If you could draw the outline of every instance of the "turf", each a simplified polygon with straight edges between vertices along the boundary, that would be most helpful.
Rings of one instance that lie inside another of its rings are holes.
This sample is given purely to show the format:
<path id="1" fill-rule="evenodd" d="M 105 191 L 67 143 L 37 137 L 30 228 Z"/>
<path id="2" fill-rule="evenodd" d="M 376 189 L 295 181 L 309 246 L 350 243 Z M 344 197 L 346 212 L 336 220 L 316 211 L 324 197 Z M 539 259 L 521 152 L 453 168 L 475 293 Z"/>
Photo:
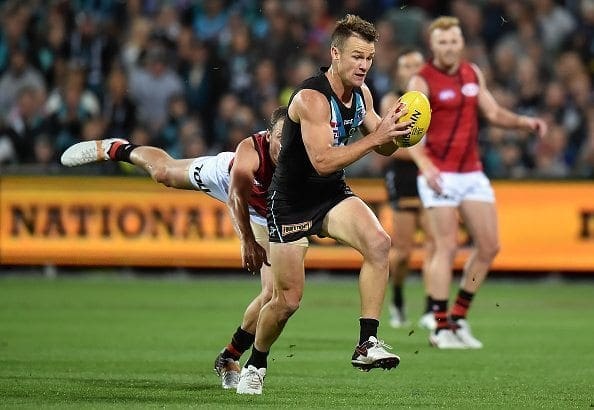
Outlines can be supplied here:
<path id="1" fill-rule="evenodd" d="M 248 397 L 222 390 L 211 368 L 215 356 L 237 326 L 244 308 L 259 286 L 256 278 L 238 280 L 127 278 L 106 275 L 49 279 L 38 277 L 0 277 L 0 407 L 39 408 L 260 408 L 362 408 L 387 407 L 440 408 L 586 408 L 594 406 L 594 282 L 489 281 L 475 301 L 471 317 L 474 332 L 486 345 L 481 351 L 438 351 L 428 347 L 426 331 L 412 327 L 396 330 L 387 327 L 387 313 L 379 333 L 403 358 L 399 368 L 389 372 L 377 370 L 365 374 L 351 368 L 349 360 L 357 337 L 358 299 L 356 278 L 328 281 L 309 277 L 302 306 L 272 350 L 264 393 L 261 397 Z M 411 317 L 416 319 L 421 311 L 422 293 L 419 281 L 411 281 L 406 289 Z"/>

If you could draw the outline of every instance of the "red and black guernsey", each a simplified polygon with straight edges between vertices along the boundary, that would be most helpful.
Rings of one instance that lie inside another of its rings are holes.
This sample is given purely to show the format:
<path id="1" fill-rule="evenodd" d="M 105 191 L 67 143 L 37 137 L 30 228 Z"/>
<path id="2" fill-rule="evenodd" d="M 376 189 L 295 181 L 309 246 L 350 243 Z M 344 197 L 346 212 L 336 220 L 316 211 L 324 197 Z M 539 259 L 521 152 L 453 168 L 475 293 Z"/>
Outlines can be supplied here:
<path id="1" fill-rule="evenodd" d="M 456 73 L 448 74 L 440 70 L 431 63 L 425 64 L 418 74 L 427 82 L 429 89 L 429 99 L 432 110 L 432 120 L 426 136 L 426 150 L 429 157 L 440 171 L 449 172 L 469 172 L 482 170 L 478 147 L 478 105 L 479 83 L 477 74 L 470 63 L 466 61 L 462 61 Z"/>
<path id="2" fill-rule="evenodd" d="M 266 204 L 267 192 L 271 182 L 275 167 L 270 156 L 268 137 L 269 131 L 262 131 L 251 136 L 254 146 L 259 158 L 259 166 L 255 174 L 255 177 L 253 182 L 252 193 L 247 203 L 261 216 L 266 217 L 267 213 Z M 229 170 L 233 166 L 234 158 L 229 165 Z"/>

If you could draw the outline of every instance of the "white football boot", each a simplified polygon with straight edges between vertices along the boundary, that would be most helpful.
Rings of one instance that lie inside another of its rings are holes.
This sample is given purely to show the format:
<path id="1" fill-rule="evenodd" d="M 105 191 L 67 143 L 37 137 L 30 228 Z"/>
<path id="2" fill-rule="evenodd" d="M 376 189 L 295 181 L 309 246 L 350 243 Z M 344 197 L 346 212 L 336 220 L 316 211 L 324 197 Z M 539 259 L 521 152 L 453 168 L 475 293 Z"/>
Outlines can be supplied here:
<path id="1" fill-rule="evenodd" d="M 437 325 L 433 312 L 426 312 L 420 318 L 418 323 L 419 327 L 429 330 L 434 331 L 437 327 Z"/>
<path id="2" fill-rule="evenodd" d="M 389 304 L 388 309 L 389 307 L 390 319 L 389 323 L 392 328 L 401 328 L 409 325 L 409 323 L 406 319 L 406 314 L 405 316 L 404 308 L 400 309 L 393 304 Z"/>
<path id="3" fill-rule="evenodd" d="M 458 327 L 455 331 L 456 336 L 469 348 L 474 349 L 480 349 L 483 347 L 483 343 L 481 342 L 472 335 L 470 325 L 466 319 L 459 319 L 454 322 Z"/>
<path id="4" fill-rule="evenodd" d="M 221 352 L 215 360 L 214 366 L 214 370 L 221 379 L 221 384 L 224 389 L 236 389 L 239 381 L 241 368 L 239 362 L 234 360 L 231 358 L 223 358 Z"/>
<path id="5" fill-rule="evenodd" d="M 262 394 L 263 386 L 264 379 L 266 375 L 266 368 L 262 368 L 258 369 L 252 365 L 248 365 L 248 367 L 241 368 L 241 372 L 238 385 L 236 390 L 238 394 L 260 395 Z"/>
<path id="6" fill-rule="evenodd" d="M 356 347 L 352 357 L 352 366 L 364 371 L 369 371 L 375 368 L 381 368 L 387 370 L 397 367 L 400 362 L 400 357 L 387 351 L 386 349 L 392 349 L 391 347 L 372 335 L 367 341 Z"/>
<path id="7" fill-rule="evenodd" d="M 72 167 L 95 162 L 106 161 L 110 159 L 108 153 L 113 144 L 117 142 L 128 143 L 127 140 L 116 138 L 112 138 L 110 139 L 96 140 L 79 142 L 71 146 L 62 154 L 61 159 L 62 165 Z"/>
<path id="8" fill-rule="evenodd" d="M 443 329 L 438 332 L 432 330 L 429 336 L 429 341 L 432 346 L 441 349 L 465 349 L 469 347 L 455 334 L 454 330 L 447 328 L 449 329 Z"/>

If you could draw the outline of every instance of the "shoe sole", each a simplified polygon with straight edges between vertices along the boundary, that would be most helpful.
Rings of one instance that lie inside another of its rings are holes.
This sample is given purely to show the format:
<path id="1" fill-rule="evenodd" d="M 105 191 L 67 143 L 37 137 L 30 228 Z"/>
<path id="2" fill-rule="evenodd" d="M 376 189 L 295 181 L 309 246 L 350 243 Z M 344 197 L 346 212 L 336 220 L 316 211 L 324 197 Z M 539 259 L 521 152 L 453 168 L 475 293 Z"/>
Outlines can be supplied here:
<path id="1" fill-rule="evenodd" d="M 263 393 L 260 391 L 241 391 L 237 390 L 237 394 L 255 395 L 260 395 Z"/>
<path id="2" fill-rule="evenodd" d="M 391 358 L 380 359 L 372 363 L 365 363 L 357 361 L 351 361 L 353 367 L 357 368 L 362 371 L 367 372 L 373 369 L 380 368 L 386 370 L 390 370 L 397 367 L 400 362 L 400 357 L 393 357 Z"/>

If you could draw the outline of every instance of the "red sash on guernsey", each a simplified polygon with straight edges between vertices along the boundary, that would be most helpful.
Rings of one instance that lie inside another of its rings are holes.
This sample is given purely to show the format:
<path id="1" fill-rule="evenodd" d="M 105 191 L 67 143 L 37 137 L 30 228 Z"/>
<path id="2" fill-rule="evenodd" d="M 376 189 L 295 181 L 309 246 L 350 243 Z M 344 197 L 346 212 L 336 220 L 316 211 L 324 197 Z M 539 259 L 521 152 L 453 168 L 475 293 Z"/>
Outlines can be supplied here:
<path id="1" fill-rule="evenodd" d="M 444 73 L 430 63 L 424 65 L 419 74 L 427 83 L 429 87 L 429 98 L 432 110 L 432 120 L 426 136 L 426 148 L 427 154 L 440 171 L 451 172 L 469 172 L 482 170 L 478 147 L 478 103 L 479 83 L 477 74 L 469 62 L 462 61 L 457 72 L 451 75 Z"/>
<path id="2" fill-rule="evenodd" d="M 267 192 L 271 182 L 273 173 L 275 168 L 270 156 L 269 147 L 269 143 L 266 139 L 269 133 L 268 131 L 262 131 L 251 136 L 254 146 L 258 154 L 260 164 L 258 169 L 256 172 L 251 195 L 247 203 L 261 216 L 266 217 L 267 213 L 266 204 Z M 232 160 L 229 166 L 229 170 L 232 167 L 234 160 Z"/>

